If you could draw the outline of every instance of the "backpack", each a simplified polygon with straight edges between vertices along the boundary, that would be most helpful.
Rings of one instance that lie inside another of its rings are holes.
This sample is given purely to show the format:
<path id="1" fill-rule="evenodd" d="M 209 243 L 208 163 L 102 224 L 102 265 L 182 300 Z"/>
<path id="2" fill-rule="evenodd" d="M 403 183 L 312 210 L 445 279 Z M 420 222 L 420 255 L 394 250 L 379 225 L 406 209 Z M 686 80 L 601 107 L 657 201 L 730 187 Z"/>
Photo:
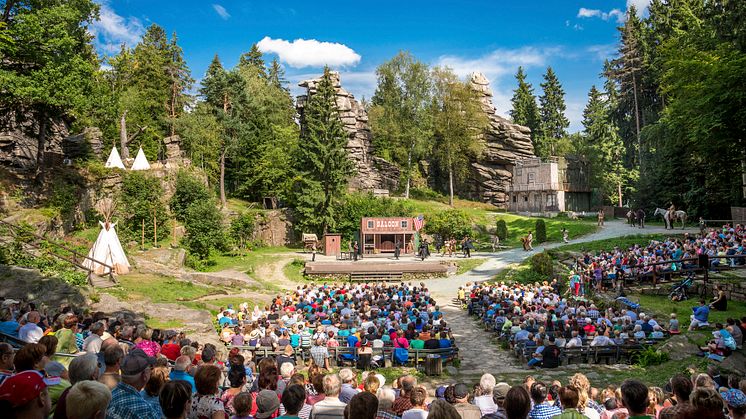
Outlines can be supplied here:
<path id="1" fill-rule="evenodd" d="M 393 357 L 395 363 L 403 365 L 407 363 L 409 358 L 408 349 L 404 348 L 394 348 Z"/>

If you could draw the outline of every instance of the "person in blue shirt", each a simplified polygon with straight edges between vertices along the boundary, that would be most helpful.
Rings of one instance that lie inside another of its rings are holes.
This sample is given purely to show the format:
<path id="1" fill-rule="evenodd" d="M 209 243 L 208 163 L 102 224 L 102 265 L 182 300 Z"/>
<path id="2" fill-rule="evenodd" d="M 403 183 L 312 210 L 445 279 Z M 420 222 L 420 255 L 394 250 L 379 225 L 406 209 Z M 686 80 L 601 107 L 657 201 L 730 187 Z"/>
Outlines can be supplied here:
<path id="1" fill-rule="evenodd" d="M 700 299 L 698 307 L 692 307 L 693 313 L 690 317 L 691 319 L 691 323 L 689 327 L 689 331 L 695 330 L 699 327 L 704 326 L 709 326 L 708 320 L 709 314 L 709 308 L 704 299 Z"/>
<path id="2" fill-rule="evenodd" d="M 18 337 L 18 331 L 21 325 L 14 319 L 10 310 L 3 310 L 2 318 L 2 322 L 0 322 L 0 332 L 13 337 Z"/>

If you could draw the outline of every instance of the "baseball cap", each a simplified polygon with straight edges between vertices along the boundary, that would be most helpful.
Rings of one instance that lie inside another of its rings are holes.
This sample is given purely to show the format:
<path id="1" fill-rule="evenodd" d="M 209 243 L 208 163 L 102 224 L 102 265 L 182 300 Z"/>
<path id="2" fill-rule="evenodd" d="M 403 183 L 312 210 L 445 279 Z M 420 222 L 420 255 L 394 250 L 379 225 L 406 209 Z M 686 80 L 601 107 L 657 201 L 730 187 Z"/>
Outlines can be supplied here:
<path id="1" fill-rule="evenodd" d="M 45 365 L 44 369 L 50 377 L 59 377 L 63 374 L 66 369 L 64 365 L 59 362 L 55 361 L 50 361 Z"/>
<path id="2" fill-rule="evenodd" d="M 730 389 L 720 393 L 722 397 L 729 406 L 735 408 L 746 406 L 746 396 L 741 390 L 737 389 Z"/>
<path id="3" fill-rule="evenodd" d="M 258 419 L 268 419 L 279 409 L 280 403 L 276 392 L 269 390 L 263 390 L 257 395 L 256 402 L 257 408 L 257 412 L 255 416 Z"/>
<path id="4" fill-rule="evenodd" d="M 51 385 L 55 385 L 49 380 L 45 379 L 43 375 L 37 371 L 24 371 L 5 379 L 0 386 L 0 400 L 10 402 L 13 408 L 19 407 L 25 405 L 38 397 L 44 389 Z"/>
<path id="5" fill-rule="evenodd" d="M 122 372 L 122 375 L 136 375 L 142 373 L 146 368 L 151 367 L 155 364 L 155 358 L 149 356 L 141 349 L 137 348 L 129 352 L 122 361 L 120 368 Z"/>
<path id="6" fill-rule="evenodd" d="M 435 394 L 436 398 L 441 399 L 445 399 L 445 394 L 446 386 L 440 386 L 435 390 Z"/>
<path id="7" fill-rule="evenodd" d="M 454 386 L 454 396 L 459 399 L 463 398 L 467 396 L 468 396 L 469 391 L 467 386 L 463 383 L 459 383 Z"/>
<path id="8" fill-rule="evenodd" d="M 499 382 L 501 383 L 497 383 L 493 389 L 493 398 L 496 399 L 505 399 L 505 398 L 507 394 L 510 389 L 510 385 L 504 382 Z"/>

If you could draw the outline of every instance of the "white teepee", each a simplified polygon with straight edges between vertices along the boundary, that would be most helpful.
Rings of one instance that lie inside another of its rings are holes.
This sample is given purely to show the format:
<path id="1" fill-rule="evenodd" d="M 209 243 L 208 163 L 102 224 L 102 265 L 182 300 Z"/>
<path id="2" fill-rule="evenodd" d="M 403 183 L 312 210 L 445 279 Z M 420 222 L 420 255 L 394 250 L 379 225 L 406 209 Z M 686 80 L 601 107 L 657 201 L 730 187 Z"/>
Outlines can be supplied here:
<path id="1" fill-rule="evenodd" d="M 107 160 L 105 164 L 105 168 L 115 168 L 126 169 L 123 163 L 116 147 L 113 147 Z"/>
<path id="2" fill-rule="evenodd" d="M 140 148 L 137 155 L 131 168 L 131 170 L 149 170 L 150 168 L 150 164 L 149 164 L 141 147 Z"/>
<path id="3" fill-rule="evenodd" d="M 99 203 L 98 208 L 104 217 L 104 222 L 98 221 L 102 228 L 95 243 L 88 254 L 88 259 L 85 259 L 83 266 L 92 270 L 95 274 L 100 275 L 109 274 L 111 269 L 109 267 L 113 268 L 113 273 L 118 274 L 128 274 L 130 266 L 115 230 L 116 223 L 111 223 L 111 216 L 113 212 L 114 205 L 112 199 L 104 199 Z"/>

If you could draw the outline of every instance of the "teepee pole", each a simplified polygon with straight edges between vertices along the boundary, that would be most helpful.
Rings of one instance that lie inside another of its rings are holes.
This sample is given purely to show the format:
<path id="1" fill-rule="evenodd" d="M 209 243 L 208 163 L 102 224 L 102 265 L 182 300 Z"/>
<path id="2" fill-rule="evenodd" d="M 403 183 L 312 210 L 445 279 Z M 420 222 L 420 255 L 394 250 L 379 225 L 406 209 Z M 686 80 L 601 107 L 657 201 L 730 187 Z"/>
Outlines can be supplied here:
<path id="1" fill-rule="evenodd" d="M 145 225 L 144 219 L 142 219 L 142 223 L 141 242 L 141 250 L 145 250 L 144 244 L 145 236 L 144 223 Z"/>

